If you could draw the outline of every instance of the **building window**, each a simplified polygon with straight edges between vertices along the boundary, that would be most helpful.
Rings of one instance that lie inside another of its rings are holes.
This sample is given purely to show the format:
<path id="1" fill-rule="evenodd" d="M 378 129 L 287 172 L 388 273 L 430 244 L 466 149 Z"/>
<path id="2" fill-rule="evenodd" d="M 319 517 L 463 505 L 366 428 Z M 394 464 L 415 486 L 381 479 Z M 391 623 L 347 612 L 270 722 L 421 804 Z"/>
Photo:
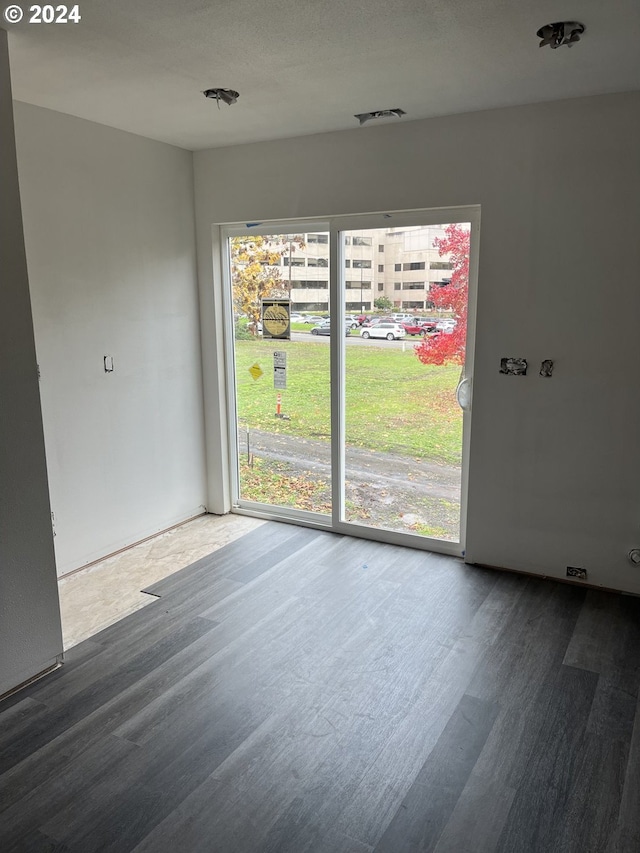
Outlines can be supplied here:
<path id="1" fill-rule="evenodd" d="M 321 258 L 307 257 L 307 265 L 310 267 L 328 267 L 328 258 Z"/>
<path id="2" fill-rule="evenodd" d="M 328 289 L 328 282 L 326 281 L 293 280 L 291 283 L 292 289 Z"/>
<path id="3" fill-rule="evenodd" d="M 349 236 L 345 236 L 344 240 L 344 244 L 347 245 L 351 245 L 352 241 L 351 237 Z"/>
<path id="4" fill-rule="evenodd" d="M 405 282 L 402 286 L 402 290 L 424 290 L 425 286 L 425 282 Z"/>
<path id="5" fill-rule="evenodd" d="M 379 264 L 378 267 L 378 272 L 380 273 L 384 272 L 384 264 Z"/>
<path id="6" fill-rule="evenodd" d="M 346 281 L 345 284 L 346 289 L 368 289 L 372 286 L 370 281 L 357 281 Z"/>
<path id="7" fill-rule="evenodd" d="M 423 261 L 421 262 L 409 262 L 403 264 L 403 270 L 407 271 L 416 270 L 425 270 L 425 262 Z"/>
<path id="8" fill-rule="evenodd" d="M 351 302 L 347 301 L 345 304 L 346 311 L 371 311 L 371 302 L 361 301 L 363 302 Z"/>
<path id="9" fill-rule="evenodd" d="M 291 265 L 291 267 L 305 267 L 305 257 L 292 257 L 291 259 L 287 256 L 283 256 L 283 265 L 287 266 Z M 288 262 L 291 261 L 291 264 Z"/>
<path id="10" fill-rule="evenodd" d="M 322 303 L 320 302 L 292 302 L 292 309 L 298 311 L 326 311 L 328 306 L 327 302 Z"/>
<path id="11" fill-rule="evenodd" d="M 425 306 L 423 301 L 402 301 L 402 308 L 411 309 L 423 309 Z"/>
<path id="12" fill-rule="evenodd" d="M 372 265 L 371 260 L 364 260 L 352 259 L 352 268 L 371 269 Z"/>
<path id="13" fill-rule="evenodd" d="M 351 261 L 348 259 L 346 259 L 345 262 L 345 266 L 346 268 L 350 268 L 351 266 Z"/>
<path id="14" fill-rule="evenodd" d="M 353 246 L 372 246 L 372 238 L 359 236 L 353 236 Z"/>
<path id="15" fill-rule="evenodd" d="M 385 251 L 385 247 L 384 244 L 379 244 L 378 247 L 378 251 L 383 253 Z"/>
<path id="16" fill-rule="evenodd" d="M 394 290 L 398 290 L 397 291 L 401 290 L 401 283 L 399 282 L 395 282 L 394 285 Z"/>
<path id="17" fill-rule="evenodd" d="M 379 292 L 385 291 L 384 290 L 384 284 L 379 282 L 377 288 Z"/>
<path id="18" fill-rule="evenodd" d="M 306 242 L 310 244 L 328 244 L 329 240 L 329 234 L 308 234 Z"/>
<path id="19" fill-rule="evenodd" d="M 449 262 L 444 262 L 439 261 L 435 262 L 430 262 L 430 269 L 441 270 L 453 270 L 453 264 Z"/>
<path id="20" fill-rule="evenodd" d="M 402 268 L 402 265 L 398 263 L 394 265 L 394 270 L 398 272 L 400 272 Z"/>

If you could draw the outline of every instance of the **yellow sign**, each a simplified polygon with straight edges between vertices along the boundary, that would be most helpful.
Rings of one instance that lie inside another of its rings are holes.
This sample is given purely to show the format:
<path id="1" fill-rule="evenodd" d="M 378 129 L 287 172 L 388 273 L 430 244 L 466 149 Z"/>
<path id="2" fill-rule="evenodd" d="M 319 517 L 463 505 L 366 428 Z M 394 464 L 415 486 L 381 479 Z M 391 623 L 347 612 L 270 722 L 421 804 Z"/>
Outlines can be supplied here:
<path id="1" fill-rule="evenodd" d="M 258 380 L 263 374 L 263 371 L 259 365 L 259 364 L 255 363 L 252 367 L 249 368 L 249 372 L 254 380 Z"/>
<path id="2" fill-rule="evenodd" d="M 288 300 L 271 300 L 263 299 L 262 308 L 263 338 L 290 338 L 290 304 Z"/>

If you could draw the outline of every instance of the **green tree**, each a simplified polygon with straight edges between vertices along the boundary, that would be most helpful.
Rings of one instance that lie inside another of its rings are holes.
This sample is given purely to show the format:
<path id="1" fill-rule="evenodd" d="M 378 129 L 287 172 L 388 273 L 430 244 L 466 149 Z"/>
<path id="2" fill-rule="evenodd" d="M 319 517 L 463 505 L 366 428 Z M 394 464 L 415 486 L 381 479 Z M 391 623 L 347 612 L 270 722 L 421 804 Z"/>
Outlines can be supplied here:
<path id="1" fill-rule="evenodd" d="M 374 299 L 374 308 L 381 310 L 387 310 L 393 308 L 393 302 L 388 298 L 384 296 Z"/>

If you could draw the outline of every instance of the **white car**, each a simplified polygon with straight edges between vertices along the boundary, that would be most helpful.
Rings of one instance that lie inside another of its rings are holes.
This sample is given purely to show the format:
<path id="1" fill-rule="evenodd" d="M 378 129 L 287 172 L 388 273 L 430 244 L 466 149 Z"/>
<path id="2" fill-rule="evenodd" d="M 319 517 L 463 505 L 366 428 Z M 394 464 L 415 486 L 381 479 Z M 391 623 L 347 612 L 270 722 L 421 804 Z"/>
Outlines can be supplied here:
<path id="1" fill-rule="evenodd" d="M 436 325 L 436 330 L 441 332 L 445 334 L 451 334 L 454 330 L 457 324 L 456 320 L 450 318 L 438 321 Z"/>
<path id="2" fill-rule="evenodd" d="M 406 332 L 402 325 L 392 322 L 381 322 L 373 326 L 367 327 L 361 330 L 360 335 L 363 338 L 375 338 L 386 339 L 390 341 L 405 338 Z"/>

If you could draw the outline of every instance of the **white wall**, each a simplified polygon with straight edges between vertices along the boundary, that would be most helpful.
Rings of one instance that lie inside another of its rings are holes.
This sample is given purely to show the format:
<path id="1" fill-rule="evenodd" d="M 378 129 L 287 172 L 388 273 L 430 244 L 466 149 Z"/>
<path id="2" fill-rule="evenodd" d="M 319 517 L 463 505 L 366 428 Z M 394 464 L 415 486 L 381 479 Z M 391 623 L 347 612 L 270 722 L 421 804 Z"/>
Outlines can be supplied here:
<path id="1" fill-rule="evenodd" d="M 640 593 L 640 570 L 626 561 L 627 550 L 640 544 L 640 419 L 638 321 L 640 314 L 640 92 L 505 109 L 430 120 L 364 127 L 345 132 L 200 152 L 194 155 L 201 301 L 205 326 L 220 311 L 218 282 L 213 288 L 210 224 L 379 211 L 481 204 L 482 213 L 467 560 L 564 578 L 567 564 L 586 567 L 592 583 Z M 219 340 L 205 336 L 206 395 L 210 434 L 211 505 L 223 509 L 229 499 L 222 487 L 225 442 L 218 398 L 221 380 L 214 366 L 222 348 Z M 508 378 L 497 373 L 501 356 L 527 357 L 532 367 L 527 378 Z M 553 379 L 538 377 L 539 362 L 547 357 L 556 361 Z"/>
<path id="2" fill-rule="evenodd" d="M 201 512 L 206 499 L 203 420 L 194 229 L 192 158 L 190 152 L 41 108 L 15 103 L 18 164 L 37 353 L 41 374 L 41 391 L 52 508 L 55 516 L 57 573 L 64 573 Z M 104 373 L 103 356 L 112 355 L 116 370 Z"/>
<path id="3" fill-rule="evenodd" d="M 0 420 L 0 695 L 55 663 L 62 650 L 62 642 L 41 415 L 17 174 L 6 32 L 0 28 Z"/>

